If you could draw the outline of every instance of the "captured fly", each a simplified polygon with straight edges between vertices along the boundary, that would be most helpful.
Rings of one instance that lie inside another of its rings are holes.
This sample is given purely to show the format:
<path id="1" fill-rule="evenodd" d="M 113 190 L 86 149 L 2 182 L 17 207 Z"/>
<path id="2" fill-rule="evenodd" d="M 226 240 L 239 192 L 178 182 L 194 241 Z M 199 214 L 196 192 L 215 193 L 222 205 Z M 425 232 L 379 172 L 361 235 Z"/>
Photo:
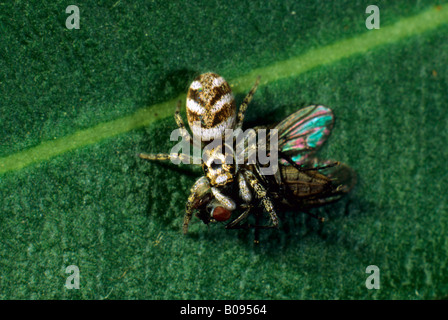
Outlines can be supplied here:
<path id="1" fill-rule="evenodd" d="M 243 172 L 249 187 L 234 186 L 234 194 L 239 194 L 239 198 L 248 200 L 238 202 L 238 207 L 242 212 L 225 226 L 229 229 L 246 228 L 253 228 L 257 229 L 275 227 L 279 224 L 275 209 L 281 206 L 304 211 L 309 208 L 324 205 L 338 200 L 352 189 L 356 180 L 356 175 L 350 167 L 337 161 L 321 160 L 315 156 L 316 151 L 321 147 L 330 135 L 334 122 L 334 117 L 331 109 L 320 105 L 316 106 L 312 105 L 299 110 L 282 121 L 273 128 L 277 130 L 279 163 L 278 170 L 272 175 L 262 174 L 260 170 L 263 166 L 258 163 L 254 165 L 243 165 L 238 167 L 238 172 Z M 231 211 L 212 201 L 201 207 L 198 216 L 205 223 L 213 222 L 213 210 L 218 211 L 217 217 L 230 217 Z M 260 207 L 269 214 L 271 224 L 263 225 L 256 224 L 252 225 L 243 223 L 252 211 L 258 214 L 256 207 Z"/>

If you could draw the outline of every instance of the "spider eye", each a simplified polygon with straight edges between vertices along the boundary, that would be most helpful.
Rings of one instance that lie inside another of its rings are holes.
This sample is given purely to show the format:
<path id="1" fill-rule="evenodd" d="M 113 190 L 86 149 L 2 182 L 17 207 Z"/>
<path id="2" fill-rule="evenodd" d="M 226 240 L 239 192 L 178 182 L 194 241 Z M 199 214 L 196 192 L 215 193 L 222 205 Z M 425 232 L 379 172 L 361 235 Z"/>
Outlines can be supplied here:
<path id="1" fill-rule="evenodd" d="M 211 165 L 211 168 L 215 170 L 220 168 L 221 166 L 221 164 L 212 163 L 214 164 Z"/>
<path id="2" fill-rule="evenodd" d="M 214 170 L 216 170 L 222 167 L 222 164 L 220 160 L 216 160 L 209 166 Z"/>

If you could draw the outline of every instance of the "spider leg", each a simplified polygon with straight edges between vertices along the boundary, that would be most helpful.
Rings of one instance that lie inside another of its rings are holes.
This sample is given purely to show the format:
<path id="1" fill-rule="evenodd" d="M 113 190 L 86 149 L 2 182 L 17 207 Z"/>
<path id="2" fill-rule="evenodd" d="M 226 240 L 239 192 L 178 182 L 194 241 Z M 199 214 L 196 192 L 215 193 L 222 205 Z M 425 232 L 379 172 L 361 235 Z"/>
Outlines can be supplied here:
<path id="1" fill-rule="evenodd" d="M 184 217 L 183 228 L 183 232 L 185 235 L 188 231 L 188 227 L 191 220 L 193 214 L 193 210 L 197 209 L 199 207 L 203 204 L 203 200 L 210 190 L 210 185 L 206 177 L 202 176 L 195 182 L 190 191 L 190 194 L 187 201 L 186 206 L 186 211 Z"/>
<path id="2" fill-rule="evenodd" d="M 189 144 L 193 144 L 193 139 L 192 141 L 191 136 L 187 130 L 180 114 L 181 102 L 181 100 L 179 100 L 177 104 L 174 116 L 176 123 L 181 131 L 182 136 L 184 140 L 185 141 L 191 143 Z"/>
<path id="3" fill-rule="evenodd" d="M 160 154 L 155 154 L 139 153 L 138 156 L 143 159 L 147 160 L 156 161 L 165 161 L 169 160 L 175 163 L 176 162 L 181 162 L 185 164 L 192 164 L 201 165 L 201 160 L 195 158 L 188 155 L 182 153 Z"/>
<path id="4" fill-rule="evenodd" d="M 247 208 L 245 211 L 236 218 L 230 222 L 224 227 L 228 229 L 237 228 L 238 228 L 237 225 L 242 221 L 249 215 L 250 211 L 253 207 L 250 203 L 252 200 L 252 194 L 242 172 L 238 172 L 237 177 L 239 189 L 239 194 L 240 198 L 245 202 L 242 206 Z"/>
<path id="5" fill-rule="evenodd" d="M 255 192 L 256 197 L 261 200 L 261 203 L 263 207 L 268 213 L 270 215 L 271 225 L 265 227 L 271 228 L 278 227 L 278 217 L 275 211 L 273 203 L 269 196 L 267 191 L 263 185 L 261 184 L 253 173 L 245 169 L 244 174 L 246 179 L 249 183 Z M 256 226 L 256 228 L 262 228 L 262 226 Z"/>
<path id="6" fill-rule="evenodd" d="M 260 76 L 258 76 L 254 85 L 243 101 L 243 102 L 240 107 L 239 110 L 237 118 L 237 122 L 235 128 L 236 129 L 241 129 L 244 119 L 245 113 L 247 109 L 248 105 L 252 99 L 256 91 L 259 84 L 260 78 Z"/>
<path id="7" fill-rule="evenodd" d="M 211 187 L 211 190 L 213 195 L 218 202 L 226 209 L 232 211 L 236 209 L 236 205 L 234 201 L 229 197 L 223 194 L 219 189 L 215 187 Z"/>
<path id="8" fill-rule="evenodd" d="M 239 191 L 239 195 L 242 200 L 247 204 L 249 204 L 252 200 L 252 194 L 250 190 L 247 182 L 242 172 L 238 172 L 237 176 Z"/>

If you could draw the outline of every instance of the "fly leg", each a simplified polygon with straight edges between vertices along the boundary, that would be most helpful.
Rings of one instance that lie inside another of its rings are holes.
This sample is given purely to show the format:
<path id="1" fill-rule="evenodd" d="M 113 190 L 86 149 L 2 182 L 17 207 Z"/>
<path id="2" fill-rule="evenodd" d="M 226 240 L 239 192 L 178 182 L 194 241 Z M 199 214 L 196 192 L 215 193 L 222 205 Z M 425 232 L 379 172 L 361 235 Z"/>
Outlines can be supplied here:
<path id="1" fill-rule="evenodd" d="M 249 229 L 254 228 L 254 241 L 255 245 L 260 243 L 259 238 L 259 230 L 262 229 L 266 229 L 272 227 L 270 226 L 261 226 L 260 223 L 261 217 L 260 208 L 256 207 L 251 206 L 253 205 L 248 205 L 247 209 L 239 216 L 225 226 L 226 229 Z M 255 220 L 255 225 L 248 224 L 248 223 L 241 225 L 239 225 L 240 222 L 247 218 L 247 217 L 251 211 L 251 210 L 255 210 L 255 213 L 254 213 L 256 221 Z"/>
<path id="2" fill-rule="evenodd" d="M 246 228 L 250 228 L 250 225 L 246 224 L 247 225 L 239 225 L 240 222 L 247 218 L 252 208 L 252 206 L 248 206 L 244 212 L 239 216 L 230 222 L 224 227 L 227 229 L 233 229 Z"/>
<path id="3" fill-rule="evenodd" d="M 256 224 L 254 232 L 254 242 L 255 244 L 259 244 L 260 243 L 259 236 L 259 230 L 263 227 L 260 227 L 260 223 L 261 217 L 260 210 L 256 210 L 255 214 Z"/>

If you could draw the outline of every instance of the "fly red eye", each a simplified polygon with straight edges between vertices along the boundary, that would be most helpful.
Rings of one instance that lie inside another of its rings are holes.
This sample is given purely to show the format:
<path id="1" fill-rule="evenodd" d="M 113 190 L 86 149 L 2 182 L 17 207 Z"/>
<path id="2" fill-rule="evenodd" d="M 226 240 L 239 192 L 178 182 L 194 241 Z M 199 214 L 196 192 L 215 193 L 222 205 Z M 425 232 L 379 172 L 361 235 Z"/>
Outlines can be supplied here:
<path id="1" fill-rule="evenodd" d="M 212 216 L 215 220 L 220 221 L 225 221 L 229 219 L 231 215 L 231 211 L 228 210 L 221 206 L 217 206 L 219 207 L 215 207 L 212 213 Z"/>

